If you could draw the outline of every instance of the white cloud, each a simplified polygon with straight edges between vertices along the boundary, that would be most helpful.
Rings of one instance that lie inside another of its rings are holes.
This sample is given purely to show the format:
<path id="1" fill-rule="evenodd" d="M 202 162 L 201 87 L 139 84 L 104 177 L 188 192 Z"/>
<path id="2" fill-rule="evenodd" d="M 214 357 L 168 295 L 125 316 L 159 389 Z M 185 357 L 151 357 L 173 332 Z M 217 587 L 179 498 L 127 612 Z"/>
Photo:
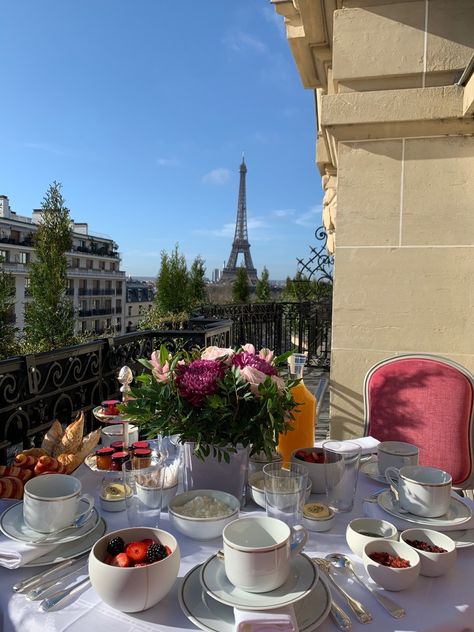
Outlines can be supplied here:
<path id="1" fill-rule="evenodd" d="M 306 212 L 301 215 L 295 219 L 295 223 L 302 226 L 309 227 L 317 227 L 321 223 L 322 209 L 322 205 L 316 205 Z"/>
<path id="2" fill-rule="evenodd" d="M 234 52 L 241 53 L 249 51 L 253 53 L 266 54 L 267 50 L 266 46 L 262 41 L 246 32 L 240 31 L 232 31 L 227 34 L 223 40 L 224 44 L 231 50 Z"/>
<path id="3" fill-rule="evenodd" d="M 221 186 L 225 184 L 229 180 L 230 176 L 230 172 L 228 169 L 220 167 L 222 168 L 217 168 L 212 170 L 204 175 L 202 179 L 204 183 L 209 184 Z"/>
<path id="4" fill-rule="evenodd" d="M 160 157 L 157 161 L 158 166 L 165 167 L 174 167 L 179 166 L 179 162 L 176 158 Z"/>
<path id="5" fill-rule="evenodd" d="M 278 209 L 280 210 L 276 210 L 272 211 L 272 215 L 279 218 L 284 218 L 289 217 L 294 215 L 295 213 L 294 209 Z"/>

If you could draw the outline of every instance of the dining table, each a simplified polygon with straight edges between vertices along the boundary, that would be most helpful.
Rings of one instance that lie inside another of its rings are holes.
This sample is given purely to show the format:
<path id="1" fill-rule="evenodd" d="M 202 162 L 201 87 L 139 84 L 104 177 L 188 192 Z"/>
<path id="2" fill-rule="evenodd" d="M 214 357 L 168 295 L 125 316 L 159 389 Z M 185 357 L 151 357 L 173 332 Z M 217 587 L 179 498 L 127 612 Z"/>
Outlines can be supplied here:
<path id="1" fill-rule="evenodd" d="M 135 613 L 124 613 L 111 608 L 102 601 L 89 583 L 56 611 L 46 613 L 39 610 L 39 601 L 28 601 L 25 596 L 11 590 L 14 584 L 49 567 L 24 567 L 12 570 L 0 566 L 0 632 L 128 632 L 176 632 L 199 629 L 182 611 L 179 602 L 179 594 L 185 577 L 189 571 L 215 554 L 222 546 L 222 537 L 204 541 L 189 538 L 178 532 L 170 522 L 167 510 L 162 509 L 159 527 L 174 534 L 180 546 L 181 560 L 178 577 L 172 589 L 161 602 L 146 611 Z M 458 549 L 456 563 L 448 573 L 440 577 L 419 576 L 411 588 L 398 592 L 382 591 L 405 608 L 406 616 L 400 619 L 392 618 L 365 588 L 341 575 L 337 581 L 354 597 L 363 603 L 370 611 L 373 618 L 370 624 L 359 623 L 336 591 L 332 591 L 334 600 L 351 615 L 353 631 L 396 632 L 474 632 L 474 546 L 467 546 Z M 360 471 L 353 509 L 347 513 L 337 513 L 332 528 L 326 532 L 310 532 L 304 551 L 310 557 L 324 557 L 331 553 L 343 553 L 350 557 L 358 574 L 373 587 L 376 587 L 365 571 L 362 560 L 353 554 L 347 545 L 345 535 L 347 524 L 354 518 L 363 516 L 368 504 L 382 484 Z M 93 495 L 109 532 L 128 526 L 126 511 L 108 512 L 100 510 L 99 499 L 100 475 L 83 464 L 74 474 L 82 481 L 82 491 Z M 265 511 L 248 499 L 240 515 L 264 515 Z M 319 632 L 334 632 L 337 628 L 329 615 L 317 628 Z M 312 495 L 310 501 L 324 502 L 324 495 Z"/>

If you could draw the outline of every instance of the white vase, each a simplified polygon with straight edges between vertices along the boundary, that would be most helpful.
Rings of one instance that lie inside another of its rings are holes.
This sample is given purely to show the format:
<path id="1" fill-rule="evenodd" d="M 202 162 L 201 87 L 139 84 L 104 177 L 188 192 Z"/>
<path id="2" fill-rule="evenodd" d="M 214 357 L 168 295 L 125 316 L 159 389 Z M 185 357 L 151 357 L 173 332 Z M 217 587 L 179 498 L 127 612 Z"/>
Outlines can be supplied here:
<path id="1" fill-rule="evenodd" d="M 245 503 L 245 493 L 247 478 L 249 458 L 249 447 L 236 446 L 237 452 L 229 453 L 230 459 L 229 464 L 222 458 L 220 463 L 216 457 L 210 455 L 203 461 L 196 457 L 193 452 L 196 443 L 186 442 L 183 447 L 184 460 L 183 467 L 183 486 L 185 491 L 196 489 L 210 489 L 223 491 L 234 495 L 240 502 L 242 507 Z"/>

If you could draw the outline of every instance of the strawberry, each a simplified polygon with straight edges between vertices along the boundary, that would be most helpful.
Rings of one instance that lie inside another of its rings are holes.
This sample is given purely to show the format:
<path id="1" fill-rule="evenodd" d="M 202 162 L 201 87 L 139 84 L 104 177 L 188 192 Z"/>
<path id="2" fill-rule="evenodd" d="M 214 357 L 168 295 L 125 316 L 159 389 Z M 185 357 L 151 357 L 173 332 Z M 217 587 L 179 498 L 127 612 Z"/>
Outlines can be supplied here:
<path id="1" fill-rule="evenodd" d="M 143 562 L 141 563 L 136 563 L 133 565 L 135 568 L 139 567 L 143 567 L 148 566 L 148 564 Z"/>
<path id="2" fill-rule="evenodd" d="M 125 567 L 129 567 L 132 565 L 130 559 L 126 553 L 120 553 L 114 557 L 111 564 L 112 566 Z"/>
<path id="3" fill-rule="evenodd" d="M 171 555 L 172 551 L 170 547 L 168 545 L 164 545 L 168 556 Z"/>
<path id="4" fill-rule="evenodd" d="M 147 539 L 143 539 L 142 542 L 148 547 L 152 544 L 156 543 L 156 540 L 154 540 L 149 538 Z"/>
<path id="5" fill-rule="evenodd" d="M 134 564 L 140 563 L 145 561 L 147 556 L 148 546 L 142 541 L 136 541 L 127 545 L 125 549 L 126 554 Z"/>

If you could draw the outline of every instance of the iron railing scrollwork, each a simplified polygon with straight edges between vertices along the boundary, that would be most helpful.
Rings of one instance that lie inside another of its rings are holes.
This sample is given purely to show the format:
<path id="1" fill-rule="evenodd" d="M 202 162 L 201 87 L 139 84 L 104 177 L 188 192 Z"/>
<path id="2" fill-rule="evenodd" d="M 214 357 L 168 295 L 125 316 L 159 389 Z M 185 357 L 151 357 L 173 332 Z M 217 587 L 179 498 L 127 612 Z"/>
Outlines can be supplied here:
<path id="1" fill-rule="evenodd" d="M 315 246 L 310 246 L 310 255 L 307 259 L 297 258 L 298 272 L 295 282 L 299 284 L 300 293 L 307 296 L 300 297 L 309 300 L 314 290 L 312 286 L 312 282 L 317 282 L 322 293 L 328 296 L 332 294 L 334 256 L 327 252 L 327 234 L 324 227 L 320 226 L 315 231 L 315 238 L 320 243 Z"/>

